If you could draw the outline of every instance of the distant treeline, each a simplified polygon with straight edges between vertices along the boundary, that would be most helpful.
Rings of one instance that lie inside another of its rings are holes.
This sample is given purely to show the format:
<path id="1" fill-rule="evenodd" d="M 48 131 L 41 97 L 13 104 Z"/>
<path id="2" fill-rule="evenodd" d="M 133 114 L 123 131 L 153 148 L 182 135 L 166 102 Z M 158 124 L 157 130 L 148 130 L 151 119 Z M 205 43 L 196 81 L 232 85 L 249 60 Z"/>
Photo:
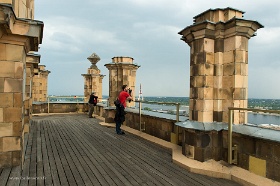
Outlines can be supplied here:
<path id="1" fill-rule="evenodd" d="M 259 108 L 273 110 L 280 110 L 280 99 L 261 99 L 249 98 L 248 101 L 248 107 L 251 108 Z M 144 100 L 147 101 L 165 102 L 175 102 L 179 103 L 183 105 L 189 105 L 189 97 L 145 97 Z"/>

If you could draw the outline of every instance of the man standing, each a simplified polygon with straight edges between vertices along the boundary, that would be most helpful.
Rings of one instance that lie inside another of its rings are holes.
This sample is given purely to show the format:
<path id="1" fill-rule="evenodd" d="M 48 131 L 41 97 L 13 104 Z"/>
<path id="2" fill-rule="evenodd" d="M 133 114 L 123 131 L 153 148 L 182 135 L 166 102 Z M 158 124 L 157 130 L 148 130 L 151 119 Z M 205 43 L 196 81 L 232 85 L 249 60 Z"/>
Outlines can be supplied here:
<path id="1" fill-rule="evenodd" d="M 98 97 L 94 95 L 94 92 L 91 93 L 88 103 L 89 105 L 89 118 L 93 118 L 92 113 L 93 115 L 94 107 L 95 107 L 97 103 L 97 99 Z"/>
<path id="2" fill-rule="evenodd" d="M 124 110 L 126 106 L 126 102 L 127 100 L 130 101 L 132 100 L 131 94 L 131 90 L 127 88 L 127 85 L 123 85 L 122 88 L 122 90 L 119 95 L 117 100 L 114 102 L 116 107 L 116 112 L 114 120 L 115 120 L 116 124 L 116 133 L 120 135 L 126 134 L 120 128 L 122 124 L 125 120 L 125 112 Z"/>

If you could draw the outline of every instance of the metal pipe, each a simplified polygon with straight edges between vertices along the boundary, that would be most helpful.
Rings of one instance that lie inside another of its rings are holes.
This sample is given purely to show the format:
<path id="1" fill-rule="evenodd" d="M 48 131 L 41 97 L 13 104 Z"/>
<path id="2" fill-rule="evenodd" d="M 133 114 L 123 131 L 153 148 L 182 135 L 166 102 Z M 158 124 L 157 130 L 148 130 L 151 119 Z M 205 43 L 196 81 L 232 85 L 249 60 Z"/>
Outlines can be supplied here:
<path id="1" fill-rule="evenodd" d="M 179 122 L 179 105 L 181 104 L 177 103 L 176 106 L 176 121 Z"/>
<path id="2" fill-rule="evenodd" d="M 232 164 L 232 129 L 233 115 L 232 117 L 233 109 L 232 111 L 230 107 L 229 109 L 229 114 L 228 118 L 229 116 L 228 129 L 228 163 L 231 164 Z"/>
<path id="3" fill-rule="evenodd" d="M 142 131 L 142 127 L 141 114 L 141 109 L 142 105 L 140 100 L 139 103 L 139 119 L 140 131 Z"/>
<path id="4" fill-rule="evenodd" d="M 49 113 L 49 96 L 48 98 L 48 115 Z"/>

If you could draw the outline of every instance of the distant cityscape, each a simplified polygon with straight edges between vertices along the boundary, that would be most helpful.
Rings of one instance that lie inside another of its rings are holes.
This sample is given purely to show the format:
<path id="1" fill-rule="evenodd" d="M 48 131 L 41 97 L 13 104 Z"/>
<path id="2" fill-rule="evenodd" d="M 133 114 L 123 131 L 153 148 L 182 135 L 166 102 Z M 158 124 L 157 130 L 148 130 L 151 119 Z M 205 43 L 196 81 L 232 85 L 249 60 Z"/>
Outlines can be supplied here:
<path id="1" fill-rule="evenodd" d="M 248 101 L 248 108 L 264 109 L 271 110 L 280 110 L 280 99 L 265 99 L 249 98 Z M 189 105 L 189 97 L 162 97 L 150 96 L 148 97 L 144 97 L 145 102 L 146 101 L 161 102 L 170 102 L 179 103 L 182 105 Z M 75 102 L 83 102 L 84 99 L 82 95 L 76 95 L 78 96 L 73 95 L 63 96 L 54 96 L 54 94 L 52 98 L 52 96 L 48 96 L 50 97 L 50 102 L 64 101 Z M 105 100 L 109 97 L 105 95 L 103 96 L 103 100 Z"/>

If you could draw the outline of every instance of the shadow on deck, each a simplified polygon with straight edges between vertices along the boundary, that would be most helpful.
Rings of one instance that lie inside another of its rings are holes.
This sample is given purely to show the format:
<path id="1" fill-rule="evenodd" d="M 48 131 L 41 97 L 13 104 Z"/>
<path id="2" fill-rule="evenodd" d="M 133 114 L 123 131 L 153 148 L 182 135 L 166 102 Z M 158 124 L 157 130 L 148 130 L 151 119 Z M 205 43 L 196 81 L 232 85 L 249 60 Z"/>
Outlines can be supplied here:
<path id="1" fill-rule="evenodd" d="M 77 114 L 73 115 L 57 115 L 33 117 L 27 143 L 25 161 L 22 172 L 19 167 L 0 169 L 0 185 L 104 185 L 108 186 L 115 185 L 174 185 L 240 185 L 230 180 L 214 178 L 189 172 L 182 168 L 172 162 L 172 152 L 168 149 L 146 140 L 128 132 L 124 135 L 119 135 L 115 134 L 115 128 L 107 127 L 100 125 L 101 120 L 89 118 L 83 114 Z"/>

